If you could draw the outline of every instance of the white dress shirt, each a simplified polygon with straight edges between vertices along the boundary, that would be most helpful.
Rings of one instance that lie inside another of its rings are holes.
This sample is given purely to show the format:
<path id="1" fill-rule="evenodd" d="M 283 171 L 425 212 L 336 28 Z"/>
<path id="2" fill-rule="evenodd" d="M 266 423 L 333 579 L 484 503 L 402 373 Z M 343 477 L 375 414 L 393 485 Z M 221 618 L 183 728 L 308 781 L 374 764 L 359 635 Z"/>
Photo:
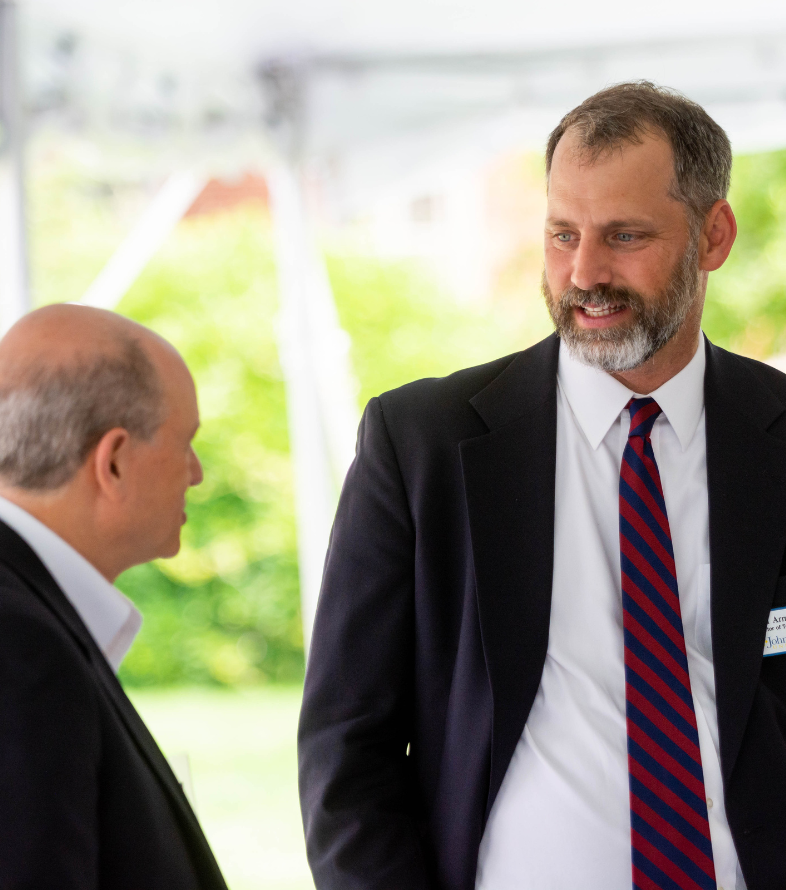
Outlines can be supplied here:
<path id="1" fill-rule="evenodd" d="M 0 496 L 0 519 L 20 535 L 40 559 L 77 612 L 115 672 L 130 648 L 142 624 L 142 616 L 130 600 L 100 574 L 98 570 L 58 535 L 26 511 Z"/>
<path id="2" fill-rule="evenodd" d="M 554 568 L 548 651 L 538 693 L 491 813 L 481 844 L 476 887 L 486 890 L 631 890 L 631 852 L 619 535 L 619 473 L 629 428 L 628 401 L 633 393 L 609 375 L 573 360 L 563 344 L 559 353 Z M 652 444 L 660 472 L 672 537 L 689 669 L 697 721 L 718 890 L 741 890 L 744 886 L 726 816 L 720 766 L 710 623 L 709 533 L 704 402 L 705 353 L 703 340 L 693 359 L 681 372 L 651 394 L 663 410 L 652 431 Z"/>

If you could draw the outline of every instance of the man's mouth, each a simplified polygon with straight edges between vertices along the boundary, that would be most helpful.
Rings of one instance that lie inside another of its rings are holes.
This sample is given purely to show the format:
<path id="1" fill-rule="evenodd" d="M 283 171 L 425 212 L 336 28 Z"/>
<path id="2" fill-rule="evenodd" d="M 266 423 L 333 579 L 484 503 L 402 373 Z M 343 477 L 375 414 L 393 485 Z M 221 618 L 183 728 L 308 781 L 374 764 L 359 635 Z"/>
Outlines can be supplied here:
<path id="1" fill-rule="evenodd" d="M 584 305 L 579 307 L 585 314 L 591 318 L 599 318 L 616 314 L 622 311 L 626 308 L 624 305 L 616 305 L 612 306 L 596 307 L 589 305 Z"/>

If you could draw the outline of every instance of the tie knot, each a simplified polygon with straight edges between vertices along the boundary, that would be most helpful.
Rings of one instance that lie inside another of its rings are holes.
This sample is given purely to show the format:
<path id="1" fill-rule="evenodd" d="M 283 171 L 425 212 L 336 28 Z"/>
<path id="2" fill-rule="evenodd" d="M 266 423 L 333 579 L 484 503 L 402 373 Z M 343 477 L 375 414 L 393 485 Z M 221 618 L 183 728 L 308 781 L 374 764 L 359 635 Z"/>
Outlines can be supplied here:
<path id="1" fill-rule="evenodd" d="M 649 397 L 642 398 L 631 398 L 626 406 L 630 412 L 630 428 L 628 436 L 649 439 L 655 422 L 661 413 L 661 409 L 655 400 Z"/>

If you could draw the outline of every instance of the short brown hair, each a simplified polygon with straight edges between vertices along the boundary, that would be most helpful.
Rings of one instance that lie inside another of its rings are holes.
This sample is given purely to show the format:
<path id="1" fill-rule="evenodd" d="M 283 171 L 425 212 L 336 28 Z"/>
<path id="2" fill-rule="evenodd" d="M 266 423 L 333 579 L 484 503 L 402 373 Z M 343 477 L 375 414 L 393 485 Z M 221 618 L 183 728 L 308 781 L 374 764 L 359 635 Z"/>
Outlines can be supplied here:
<path id="1" fill-rule="evenodd" d="M 555 148 L 568 129 L 577 133 L 592 161 L 626 143 L 640 143 L 644 134 L 651 133 L 664 135 L 672 146 L 675 174 L 674 197 L 688 206 L 691 223 L 702 221 L 714 203 L 727 196 L 730 183 L 732 156 L 731 147 L 727 134 L 707 113 L 701 106 L 673 90 L 657 86 L 647 80 L 614 85 L 595 94 L 564 116 L 549 138 L 546 153 L 546 172 L 549 176 Z"/>

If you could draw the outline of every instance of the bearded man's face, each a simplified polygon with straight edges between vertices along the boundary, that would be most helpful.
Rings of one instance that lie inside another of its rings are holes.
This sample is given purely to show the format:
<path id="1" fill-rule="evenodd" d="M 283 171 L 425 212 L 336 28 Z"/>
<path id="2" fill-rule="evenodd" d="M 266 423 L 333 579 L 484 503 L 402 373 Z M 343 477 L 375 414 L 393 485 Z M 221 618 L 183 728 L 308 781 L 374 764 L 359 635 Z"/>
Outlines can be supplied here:
<path id="1" fill-rule="evenodd" d="M 623 145 L 598 157 L 589 156 L 578 134 L 568 130 L 556 146 L 550 170 L 545 241 L 544 297 L 558 333 L 575 358 L 610 373 L 625 373 L 641 366 L 673 340 L 681 350 L 680 330 L 698 323 L 707 273 L 699 271 L 700 226 L 693 225 L 685 204 L 675 198 L 673 153 L 670 144 L 664 136 L 643 134 L 640 141 Z M 683 348 L 696 350 L 693 338 Z"/>

